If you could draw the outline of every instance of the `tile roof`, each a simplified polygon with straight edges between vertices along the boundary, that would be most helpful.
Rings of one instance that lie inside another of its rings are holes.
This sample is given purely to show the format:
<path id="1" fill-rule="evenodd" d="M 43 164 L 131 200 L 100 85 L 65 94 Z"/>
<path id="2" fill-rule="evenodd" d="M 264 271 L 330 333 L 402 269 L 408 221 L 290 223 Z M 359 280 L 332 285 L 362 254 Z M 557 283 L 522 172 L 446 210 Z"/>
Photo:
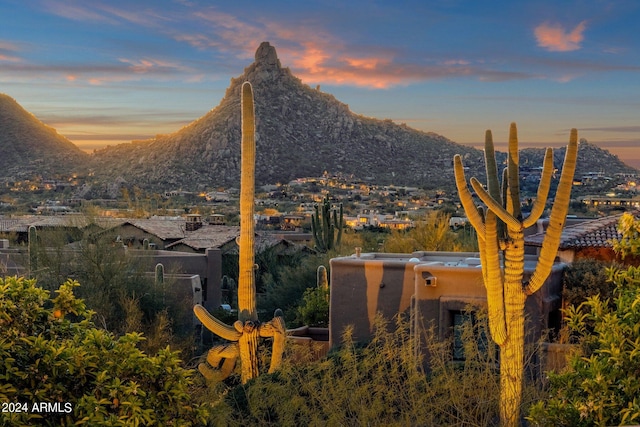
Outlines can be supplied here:
<path id="1" fill-rule="evenodd" d="M 51 216 L 29 215 L 10 218 L 4 217 L 0 217 L 0 232 L 22 232 L 27 233 L 29 226 L 35 226 L 36 228 L 57 227 L 69 227 L 84 228 L 91 222 L 83 215 L 57 215 Z"/>
<path id="2" fill-rule="evenodd" d="M 182 244 L 197 250 L 219 247 L 226 243 L 235 239 L 240 233 L 238 226 L 210 225 L 206 225 L 194 231 L 189 232 L 187 236 L 167 246 L 169 248 Z"/>
<path id="3" fill-rule="evenodd" d="M 132 219 L 128 220 L 123 224 L 129 224 L 146 232 L 156 236 L 162 240 L 177 239 L 183 239 L 186 235 L 186 220 L 183 218 L 179 219 Z"/>
<path id="4" fill-rule="evenodd" d="M 590 247 L 599 248 L 611 247 L 611 240 L 619 240 L 621 237 L 617 230 L 617 225 L 622 214 L 584 221 L 579 223 L 565 226 L 562 233 L 559 249 L 577 249 Z M 542 246 L 542 242 L 546 233 L 542 232 L 525 237 L 525 244 L 531 246 Z"/>

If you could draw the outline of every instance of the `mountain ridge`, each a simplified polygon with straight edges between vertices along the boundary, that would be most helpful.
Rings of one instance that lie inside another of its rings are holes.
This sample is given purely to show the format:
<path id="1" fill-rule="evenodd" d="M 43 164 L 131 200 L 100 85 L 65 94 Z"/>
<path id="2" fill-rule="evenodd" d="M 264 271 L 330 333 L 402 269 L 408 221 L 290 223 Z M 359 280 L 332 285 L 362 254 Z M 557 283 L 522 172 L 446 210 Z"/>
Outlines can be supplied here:
<path id="1" fill-rule="evenodd" d="M 247 66 L 241 75 L 232 79 L 220 103 L 202 116 L 174 133 L 143 141 L 134 141 L 97 150 L 87 157 L 81 156 L 81 163 L 86 163 L 93 181 L 82 191 L 86 196 L 118 195 L 118 186 L 136 187 L 155 192 L 181 189 L 191 191 L 238 186 L 240 173 L 240 89 L 245 80 L 253 84 L 256 110 L 256 185 L 273 184 L 307 176 L 319 176 L 325 171 L 349 175 L 381 184 L 411 185 L 434 189 L 454 189 L 452 161 L 454 154 L 461 154 L 469 176 L 484 177 L 484 163 L 482 150 L 458 144 L 438 134 L 416 130 L 405 125 L 358 115 L 332 95 L 310 87 L 293 75 L 289 69 L 281 66 L 275 48 L 264 41 L 257 50 L 254 62 Z M 621 162 L 617 157 L 591 144 L 585 144 L 579 153 L 578 174 L 602 164 L 603 159 L 608 162 L 607 170 L 636 171 Z M 525 149 L 521 151 L 521 164 L 542 165 L 543 149 Z M 562 167 L 563 148 L 554 150 L 556 167 Z M 61 147 L 66 147 L 67 142 L 60 140 Z"/>
<path id="2" fill-rule="evenodd" d="M 46 125 L 25 109 L 13 98 L 5 94 L 0 94 L 0 147 L 2 154 L 0 158 L 1 177 L 11 177 L 15 179 L 21 179 L 28 178 L 35 174 L 48 174 L 52 176 L 65 173 L 78 167 L 89 159 L 89 155 L 76 146 L 72 141 L 61 135 L 53 128 Z"/>

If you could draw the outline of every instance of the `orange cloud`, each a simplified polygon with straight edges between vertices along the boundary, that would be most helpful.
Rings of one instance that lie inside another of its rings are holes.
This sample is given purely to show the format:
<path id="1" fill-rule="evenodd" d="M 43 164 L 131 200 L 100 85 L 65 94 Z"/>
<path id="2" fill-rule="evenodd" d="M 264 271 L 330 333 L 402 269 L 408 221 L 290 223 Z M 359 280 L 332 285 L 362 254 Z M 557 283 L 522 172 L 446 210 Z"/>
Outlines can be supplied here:
<path id="1" fill-rule="evenodd" d="M 534 29 L 534 33 L 539 46 L 551 51 L 557 51 L 562 52 L 580 49 L 580 43 L 583 41 L 584 37 L 583 33 L 586 28 L 586 21 L 582 21 L 572 30 L 568 33 L 560 24 L 552 24 L 545 22 Z"/>

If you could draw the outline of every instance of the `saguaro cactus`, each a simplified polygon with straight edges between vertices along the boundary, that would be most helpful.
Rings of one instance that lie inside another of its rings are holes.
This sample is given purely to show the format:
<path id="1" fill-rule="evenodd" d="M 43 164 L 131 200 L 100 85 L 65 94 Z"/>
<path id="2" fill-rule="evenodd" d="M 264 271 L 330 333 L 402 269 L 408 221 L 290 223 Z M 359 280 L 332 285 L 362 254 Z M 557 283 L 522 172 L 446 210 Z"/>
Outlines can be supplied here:
<path id="1" fill-rule="evenodd" d="M 487 191 L 476 178 L 471 178 L 470 183 L 480 199 L 487 207 L 486 213 L 475 206 L 465 178 L 462 161 L 459 155 L 454 156 L 455 179 L 462 205 L 470 222 L 476 230 L 480 252 L 484 284 L 486 288 L 491 338 L 501 347 L 500 364 L 501 386 L 500 410 L 501 426 L 518 426 L 520 411 L 524 366 L 524 313 L 526 297 L 538 291 L 550 274 L 560 241 L 570 199 L 570 194 L 577 156 L 577 129 L 571 130 L 561 175 L 546 234 L 535 270 L 528 283 L 523 282 L 524 272 L 524 229 L 535 224 L 544 211 L 550 186 L 553 169 L 553 154 L 550 148 L 546 150 L 542 174 L 535 202 L 529 216 L 524 220 L 520 209 L 519 190 L 519 162 L 516 124 L 512 123 L 510 128 L 508 158 L 508 164 L 503 176 L 501 190 L 499 182 L 491 131 L 485 133 L 485 159 L 487 175 Z"/>
<path id="2" fill-rule="evenodd" d="M 29 265 L 29 277 L 33 278 L 38 268 L 37 240 L 37 232 L 35 226 L 29 226 L 28 231 L 28 243 Z"/>
<path id="3" fill-rule="evenodd" d="M 239 267 L 238 290 L 238 319 L 233 326 L 228 326 L 214 317 L 203 307 L 197 304 L 194 308 L 194 312 L 203 325 L 216 334 L 233 343 L 212 347 L 207 356 L 208 364 L 199 364 L 199 371 L 209 379 L 223 379 L 232 373 L 238 355 L 241 360 L 241 381 L 245 383 L 258 375 L 258 337 L 273 337 L 273 345 L 271 363 L 269 372 L 273 372 L 281 363 L 284 346 L 286 329 L 282 314 L 278 309 L 273 319 L 266 323 L 259 323 L 256 305 L 256 292 L 254 272 L 254 243 L 255 151 L 255 118 L 252 85 L 246 81 L 242 86 L 242 103 L 241 183 L 240 206 Z"/>
<path id="4" fill-rule="evenodd" d="M 320 265 L 317 269 L 317 288 L 322 290 L 325 294 L 326 301 L 329 302 L 329 287 L 327 271 L 326 267 L 324 265 Z"/>
<path id="5" fill-rule="evenodd" d="M 321 252 L 326 252 L 340 245 L 343 225 L 343 208 L 341 203 L 339 206 L 339 213 L 332 209 L 330 199 L 326 196 L 321 206 L 315 205 L 315 214 L 312 214 L 312 231 L 316 249 Z"/>
<path id="6" fill-rule="evenodd" d="M 158 286 L 162 286 L 164 283 L 164 265 L 161 263 L 157 263 L 155 267 L 155 285 Z"/>

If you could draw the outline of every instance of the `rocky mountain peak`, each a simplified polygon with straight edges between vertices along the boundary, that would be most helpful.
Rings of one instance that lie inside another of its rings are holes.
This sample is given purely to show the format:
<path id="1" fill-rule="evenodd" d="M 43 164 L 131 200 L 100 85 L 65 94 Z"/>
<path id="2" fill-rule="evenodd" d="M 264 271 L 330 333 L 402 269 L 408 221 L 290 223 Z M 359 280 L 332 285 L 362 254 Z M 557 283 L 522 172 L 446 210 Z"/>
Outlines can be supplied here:
<path id="1" fill-rule="evenodd" d="M 288 68 L 282 68 L 281 64 L 274 46 L 270 45 L 270 43 L 265 41 L 260 44 L 255 54 L 255 60 L 250 66 L 246 67 L 243 74 L 240 78 L 232 80 L 232 86 L 240 86 L 243 81 L 250 81 L 253 85 L 272 82 L 280 80 L 284 76 L 290 77 L 291 74 Z"/>
<path id="2" fill-rule="evenodd" d="M 277 55 L 275 47 L 271 46 L 269 42 L 266 41 L 261 43 L 257 50 L 255 54 L 255 63 L 265 68 L 273 68 L 280 69 L 281 65 Z"/>

